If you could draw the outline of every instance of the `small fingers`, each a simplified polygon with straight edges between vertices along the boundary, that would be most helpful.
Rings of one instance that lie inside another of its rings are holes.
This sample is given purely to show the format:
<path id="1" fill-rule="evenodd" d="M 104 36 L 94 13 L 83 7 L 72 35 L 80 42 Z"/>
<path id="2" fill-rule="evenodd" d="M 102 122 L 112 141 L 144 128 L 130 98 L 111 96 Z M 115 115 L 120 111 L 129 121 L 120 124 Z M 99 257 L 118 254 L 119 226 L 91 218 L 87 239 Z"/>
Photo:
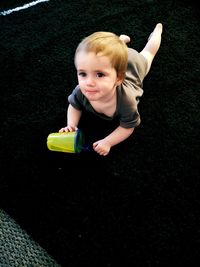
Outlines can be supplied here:
<path id="1" fill-rule="evenodd" d="M 61 128 L 59 131 L 60 133 L 65 132 L 72 132 L 78 129 L 79 128 L 74 127 L 76 128 L 69 126 L 68 126 Z"/>
<path id="2" fill-rule="evenodd" d="M 108 154 L 108 150 L 107 152 L 106 150 L 99 147 L 98 146 L 98 142 L 97 142 L 93 144 L 93 148 L 95 152 L 96 152 L 100 155 L 102 156 L 106 156 Z"/>

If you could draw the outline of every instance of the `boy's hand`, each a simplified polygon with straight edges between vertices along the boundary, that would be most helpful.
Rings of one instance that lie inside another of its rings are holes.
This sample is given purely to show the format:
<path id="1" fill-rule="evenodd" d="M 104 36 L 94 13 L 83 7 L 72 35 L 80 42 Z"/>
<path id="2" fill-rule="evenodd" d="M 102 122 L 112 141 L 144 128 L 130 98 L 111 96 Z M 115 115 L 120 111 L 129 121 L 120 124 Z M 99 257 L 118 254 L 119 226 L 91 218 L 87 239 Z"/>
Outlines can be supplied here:
<path id="1" fill-rule="evenodd" d="M 103 156 L 104 156 L 108 155 L 109 151 L 110 151 L 111 147 L 110 143 L 107 140 L 103 139 L 98 141 L 94 143 L 93 142 L 93 147 L 94 151 L 95 151 L 99 154 Z"/>
<path id="2" fill-rule="evenodd" d="M 61 133 L 62 132 L 72 132 L 78 130 L 78 128 L 73 126 L 67 126 L 62 128 L 58 131 Z"/>

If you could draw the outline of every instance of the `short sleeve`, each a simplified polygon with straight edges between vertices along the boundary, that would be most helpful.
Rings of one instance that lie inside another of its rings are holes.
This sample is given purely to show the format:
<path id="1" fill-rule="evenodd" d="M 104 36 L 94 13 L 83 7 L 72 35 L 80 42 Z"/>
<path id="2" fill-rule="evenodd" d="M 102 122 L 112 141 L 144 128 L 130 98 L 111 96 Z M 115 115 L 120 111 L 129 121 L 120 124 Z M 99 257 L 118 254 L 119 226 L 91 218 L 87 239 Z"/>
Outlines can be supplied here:
<path id="1" fill-rule="evenodd" d="M 126 99 L 123 104 L 123 110 L 121 110 L 120 122 L 120 126 L 124 128 L 134 128 L 138 126 L 139 126 L 140 122 L 141 122 L 140 117 L 140 115 L 138 111 L 137 106 L 138 105 L 137 100 L 133 100 L 133 98 L 131 102 L 130 102 Z"/>
<path id="2" fill-rule="evenodd" d="M 79 86 L 76 86 L 74 90 L 72 92 L 68 97 L 68 100 L 69 104 L 70 104 L 75 108 L 79 110 L 82 110 L 83 108 L 84 97 L 83 96 L 80 90 Z"/>

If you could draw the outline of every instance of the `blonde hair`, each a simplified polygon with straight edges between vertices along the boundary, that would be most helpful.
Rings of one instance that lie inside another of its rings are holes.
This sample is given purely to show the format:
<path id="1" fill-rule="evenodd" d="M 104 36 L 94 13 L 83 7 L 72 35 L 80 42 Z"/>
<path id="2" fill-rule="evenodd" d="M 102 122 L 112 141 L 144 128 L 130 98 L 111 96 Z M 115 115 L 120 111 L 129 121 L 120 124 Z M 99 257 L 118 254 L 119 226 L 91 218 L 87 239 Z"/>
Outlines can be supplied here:
<path id="1" fill-rule="evenodd" d="M 99 31 L 101 32 L 96 32 L 83 39 L 79 44 L 75 52 L 75 58 L 74 56 L 75 66 L 76 64 L 76 56 L 79 51 L 94 52 L 96 55 L 107 56 L 109 59 L 113 68 L 115 68 L 118 77 L 122 79 L 124 79 L 125 73 L 127 68 L 128 58 L 128 50 L 127 46 L 124 41 L 120 40 L 119 36 L 113 33 L 109 32 L 105 32 Z"/>

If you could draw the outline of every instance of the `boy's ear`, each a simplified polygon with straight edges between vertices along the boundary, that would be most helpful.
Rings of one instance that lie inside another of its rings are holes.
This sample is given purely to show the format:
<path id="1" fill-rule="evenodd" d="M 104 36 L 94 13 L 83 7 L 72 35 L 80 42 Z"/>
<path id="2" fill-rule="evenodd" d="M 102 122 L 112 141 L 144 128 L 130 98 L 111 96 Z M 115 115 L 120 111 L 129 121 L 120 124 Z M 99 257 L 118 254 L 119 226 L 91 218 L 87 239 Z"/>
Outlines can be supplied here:
<path id="1" fill-rule="evenodd" d="M 121 83 L 122 85 L 122 83 L 124 79 L 124 74 L 119 74 L 117 78 L 117 85 L 118 87 Z"/>

